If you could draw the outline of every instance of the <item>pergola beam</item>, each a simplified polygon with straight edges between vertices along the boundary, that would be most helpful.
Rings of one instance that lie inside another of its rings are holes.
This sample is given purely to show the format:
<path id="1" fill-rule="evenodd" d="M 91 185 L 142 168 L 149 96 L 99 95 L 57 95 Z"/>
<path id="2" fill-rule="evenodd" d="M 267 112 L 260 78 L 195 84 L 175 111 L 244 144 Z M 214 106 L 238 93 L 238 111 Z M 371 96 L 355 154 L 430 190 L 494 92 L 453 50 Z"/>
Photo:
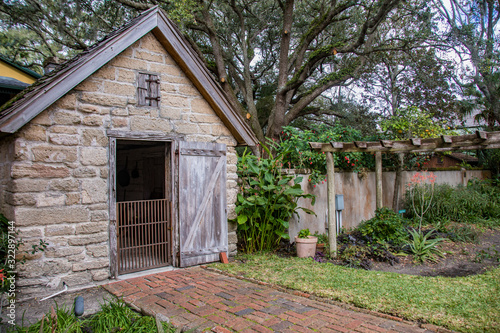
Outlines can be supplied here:
<path id="1" fill-rule="evenodd" d="M 416 138 L 409 140 L 396 141 L 386 140 L 381 140 L 377 142 L 333 142 L 327 143 L 309 142 L 310 147 L 316 151 L 325 152 L 345 152 L 385 152 L 389 153 L 394 152 L 440 152 L 462 150 L 495 149 L 500 147 L 500 132 L 483 132 L 477 131 L 476 134 L 457 136 L 443 136 L 440 138 L 422 139 Z"/>

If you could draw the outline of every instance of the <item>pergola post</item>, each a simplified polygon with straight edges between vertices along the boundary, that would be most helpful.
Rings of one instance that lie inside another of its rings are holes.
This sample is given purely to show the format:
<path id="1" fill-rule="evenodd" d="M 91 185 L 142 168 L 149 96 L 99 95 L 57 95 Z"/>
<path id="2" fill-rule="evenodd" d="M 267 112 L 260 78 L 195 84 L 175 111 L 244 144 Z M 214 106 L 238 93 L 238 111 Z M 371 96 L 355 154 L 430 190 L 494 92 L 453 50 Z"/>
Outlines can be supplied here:
<path id="1" fill-rule="evenodd" d="M 327 187 L 328 209 L 328 233 L 330 248 L 330 256 L 334 259 L 337 255 L 337 245 L 336 240 L 337 236 L 336 225 L 336 218 L 335 195 L 335 186 L 334 161 L 332 152 L 326 152 L 327 172 Z"/>
<path id="2" fill-rule="evenodd" d="M 382 177 L 382 154 L 379 150 L 375 153 L 376 185 L 376 208 L 379 209 L 383 207 L 383 198 Z"/>

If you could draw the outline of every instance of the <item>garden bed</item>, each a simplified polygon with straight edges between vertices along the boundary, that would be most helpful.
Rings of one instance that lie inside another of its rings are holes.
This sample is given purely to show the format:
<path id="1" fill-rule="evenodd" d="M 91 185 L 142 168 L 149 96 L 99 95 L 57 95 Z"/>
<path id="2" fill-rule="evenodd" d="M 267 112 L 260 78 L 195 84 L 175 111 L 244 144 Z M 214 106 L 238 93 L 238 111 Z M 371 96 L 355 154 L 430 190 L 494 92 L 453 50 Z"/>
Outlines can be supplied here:
<path id="1" fill-rule="evenodd" d="M 480 235 L 477 243 L 469 243 L 446 241 L 442 243 L 439 247 L 446 257 L 438 258 L 438 262 L 434 263 L 430 262 L 425 262 L 421 264 L 416 264 L 411 255 L 403 257 L 399 257 L 399 263 L 392 265 L 386 262 L 374 262 L 371 268 L 373 270 L 413 275 L 430 276 L 458 277 L 479 274 L 500 265 L 500 230 L 494 229 L 486 229 Z"/>

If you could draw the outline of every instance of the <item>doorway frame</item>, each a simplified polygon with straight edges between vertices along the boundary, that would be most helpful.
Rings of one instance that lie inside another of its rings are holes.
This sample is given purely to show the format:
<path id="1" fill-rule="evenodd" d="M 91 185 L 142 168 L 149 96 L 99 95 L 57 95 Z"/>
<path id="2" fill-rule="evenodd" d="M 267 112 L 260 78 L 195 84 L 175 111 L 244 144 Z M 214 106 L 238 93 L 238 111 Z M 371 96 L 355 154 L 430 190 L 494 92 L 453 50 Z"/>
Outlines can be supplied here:
<path id="1" fill-rule="evenodd" d="M 176 259 L 178 255 L 177 245 L 178 241 L 178 215 L 176 190 L 177 182 L 175 171 L 178 164 L 176 151 L 178 151 L 179 141 L 184 141 L 184 135 L 157 133 L 136 132 L 113 130 L 107 130 L 106 134 L 109 140 L 108 147 L 108 169 L 109 173 L 108 178 L 108 183 L 109 231 L 109 256 L 110 278 L 115 279 L 119 276 L 118 263 L 117 219 L 116 208 L 116 178 L 117 174 L 116 165 L 117 140 L 132 141 L 145 141 L 170 143 L 170 156 L 168 156 L 170 161 L 170 199 L 172 203 L 172 248 L 170 261 L 174 266 L 177 265 Z M 167 156 L 165 156 L 165 163 L 167 163 Z"/>

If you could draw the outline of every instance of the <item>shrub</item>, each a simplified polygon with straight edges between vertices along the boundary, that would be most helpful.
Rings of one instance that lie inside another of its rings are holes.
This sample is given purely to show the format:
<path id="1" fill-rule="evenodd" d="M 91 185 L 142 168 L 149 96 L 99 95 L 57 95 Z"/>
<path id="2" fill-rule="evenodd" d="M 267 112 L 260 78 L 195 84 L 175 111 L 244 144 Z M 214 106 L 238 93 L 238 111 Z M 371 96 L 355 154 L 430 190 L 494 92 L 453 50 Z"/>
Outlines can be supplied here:
<path id="1" fill-rule="evenodd" d="M 236 209 L 238 226 L 237 231 L 244 252 L 248 253 L 258 251 L 273 250 L 279 246 L 280 240 L 289 238 L 287 231 L 289 224 L 289 219 L 300 209 L 310 214 L 315 214 L 312 211 L 298 206 L 297 201 L 300 197 L 311 199 L 313 205 L 315 197 L 310 194 L 304 194 L 300 184 L 302 177 L 293 178 L 294 176 L 283 174 L 281 169 L 283 162 L 283 154 L 278 155 L 276 159 L 268 152 L 271 158 L 258 158 L 245 152 L 238 159 L 238 170 L 242 183 L 240 192 L 237 197 Z"/>
<path id="2" fill-rule="evenodd" d="M 395 247 L 399 247 L 407 241 L 408 236 L 405 227 L 403 218 L 387 207 L 383 207 L 375 211 L 375 216 L 369 220 L 361 222 L 357 229 L 368 241 L 372 241 L 378 243 L 388 243 Z"/>
<path id="3" fill-rule="evenodd" d="M 411 233 L 412 237 L 412 241 L 409 243 L 410 251 L 414 256 L 414 260 L 418 262 L 422 262 L 427 261 L 437 262 L 436 255 L 443 257 L 443 253 L 436 246 L 445 239 L 443 238 L 431 238 L 435 230 L 431 230 L 425 234 L 420 230 L 413 230 L 409 233 Z"/>
<path id="4" fill-rule="evenodd" d="M 424 220 L 431 224 L 440 220 L 450 220 L 458 222 L 465 222 L 472 223 L 479 222 L 485 224 L 500 225 L 500 191 L 498 186 L 489 185 L 488 182 L 480 182 L 476 181 L 467 186 L 460 186 L 455 187 L 445 184 L 435 185 L 433 201 L 429 209 L 424 215 Z M 407 191 L 405 205 L 410 217 L 414 216 L 411 209 L 411 201 Z M 421 203 L 418 195 L 415 195 L 415 205 L 420 205 Z"/>

